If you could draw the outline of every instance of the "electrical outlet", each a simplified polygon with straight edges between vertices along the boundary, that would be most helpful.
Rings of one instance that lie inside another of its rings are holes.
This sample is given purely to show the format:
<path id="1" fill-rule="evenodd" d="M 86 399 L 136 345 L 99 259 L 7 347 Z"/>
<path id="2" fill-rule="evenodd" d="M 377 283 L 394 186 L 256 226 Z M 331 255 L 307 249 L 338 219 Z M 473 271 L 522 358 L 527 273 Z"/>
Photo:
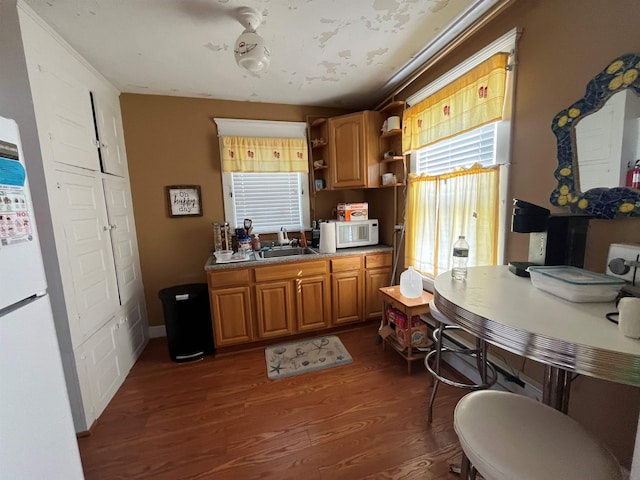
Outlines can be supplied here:
<path id="1" fill-rule="evenodd" d="M 615 243 L 610 245 L 607 260 L 606 274 L 614 277 L 623 279 L 628 283 L 636 286 L 640 285 L 640 267 L 638 263 L 640 260 L 640 243 Z"/>

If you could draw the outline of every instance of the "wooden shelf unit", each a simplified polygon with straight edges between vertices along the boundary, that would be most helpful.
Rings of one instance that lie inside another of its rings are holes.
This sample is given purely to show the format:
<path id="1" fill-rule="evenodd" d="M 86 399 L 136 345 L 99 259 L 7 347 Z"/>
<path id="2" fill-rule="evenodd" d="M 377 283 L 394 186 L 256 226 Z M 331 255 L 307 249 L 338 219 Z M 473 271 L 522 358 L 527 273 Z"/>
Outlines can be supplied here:
<path id="1" fill-rule="evenodd" d="M 309 160 L 311 168 L 310 171 L 312 179 L 312 191 L 316 192 L 330 188 L 328 135 L 329 137 L 328 126 L 328 119 L 324 117 L 308 117 L 307 122 L 307 130 L 309 146 Z M 320 160 L 324 162 L 321 166 L 316 167 L 314 163 Z M 321 186 L 316 183 L 321 181 Z"/>
<path id="2" fill-rule="evenodd" d="M 381 157 L 380 162 L 380 173 L 381 179 L 380 184 L 382 187 L 401 186 L 405 185 L 407 176 L 406 156 L 401 154 L 402 150 L 402 128 L 386 131 L 382 130 L 387 118 L 398 115 L 401 119 L 406 105 L 404 101 L 393 101 L 383 107 L 379 111 L 381 114 L 380 134 L 379 139 L 379 149 Z M 396 181 L 385 185 L 382 179 L 384 175 L 389 173 L 395 176 Z M 389 159 L 384 157 L 390 152 L 393 154 Z"/>

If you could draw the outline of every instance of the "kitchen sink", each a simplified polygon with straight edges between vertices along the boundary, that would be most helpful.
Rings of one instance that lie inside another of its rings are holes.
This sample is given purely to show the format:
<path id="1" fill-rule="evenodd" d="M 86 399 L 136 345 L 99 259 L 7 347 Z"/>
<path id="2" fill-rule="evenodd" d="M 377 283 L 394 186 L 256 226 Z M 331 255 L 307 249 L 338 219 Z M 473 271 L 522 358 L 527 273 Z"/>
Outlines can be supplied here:
<path id="1" fill-rule="evenodd" d="M 261 252 L 262 258 L 268 259 L 269 258 L 273 258 L 290 256 L 311 255 L 318 255 L 318 252 L 313 249 L 309 247 L 304 248 L 302 247 L 286 247 L 272 247 L 271 249 Z"/>

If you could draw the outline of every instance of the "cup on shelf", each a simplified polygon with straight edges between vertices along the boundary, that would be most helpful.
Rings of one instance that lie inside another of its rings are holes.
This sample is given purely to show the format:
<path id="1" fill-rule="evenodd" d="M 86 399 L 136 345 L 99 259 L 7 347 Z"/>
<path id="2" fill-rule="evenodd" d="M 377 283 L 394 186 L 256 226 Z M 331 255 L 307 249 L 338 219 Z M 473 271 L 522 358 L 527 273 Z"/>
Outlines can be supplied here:
<path id="1" fill-rule="evenodd" d="M 386 119 L 386 130 L 387 132 L 400 129 L 401 122 L 399 116 L 392 116 Z"/>
<path id="2" fill-rule="evenodd" d="M 392 173 L 386 173 L 382 175 L 382 184 L 385 185 L 392 185 L 396 183 L 396 176 Z"/>

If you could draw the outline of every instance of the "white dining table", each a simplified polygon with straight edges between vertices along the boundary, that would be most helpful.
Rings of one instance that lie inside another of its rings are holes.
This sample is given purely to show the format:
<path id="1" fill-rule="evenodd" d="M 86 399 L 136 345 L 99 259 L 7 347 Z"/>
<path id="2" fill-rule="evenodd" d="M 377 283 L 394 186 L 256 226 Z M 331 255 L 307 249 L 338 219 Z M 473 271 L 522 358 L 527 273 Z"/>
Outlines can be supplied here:
<path id="1" fill-rule="evenodd" d="M 469 267 L 467 279 L 463 281 L 453 280 L 449 272 L 439 275 L 434 281 L 434 301 L 437 308 L 454 323 L 475 336 L 503 349 L 545 364 L 543 384 L 543 402 L 566 413 L 569 399 L 571 376 L 577 373 L 629 385 L 640 386 L 640 340 L 624 337 L 615 324 L 605 318 L 607 313 L 616 311 L 615 303 L 577 303 L 568 301 L 534 287 L 529 278 L 517 276 L 509 271 L 508 266 Z M 640 480 L 640 446 L 637 435 L 631 474 L 631 480 Z"/>

